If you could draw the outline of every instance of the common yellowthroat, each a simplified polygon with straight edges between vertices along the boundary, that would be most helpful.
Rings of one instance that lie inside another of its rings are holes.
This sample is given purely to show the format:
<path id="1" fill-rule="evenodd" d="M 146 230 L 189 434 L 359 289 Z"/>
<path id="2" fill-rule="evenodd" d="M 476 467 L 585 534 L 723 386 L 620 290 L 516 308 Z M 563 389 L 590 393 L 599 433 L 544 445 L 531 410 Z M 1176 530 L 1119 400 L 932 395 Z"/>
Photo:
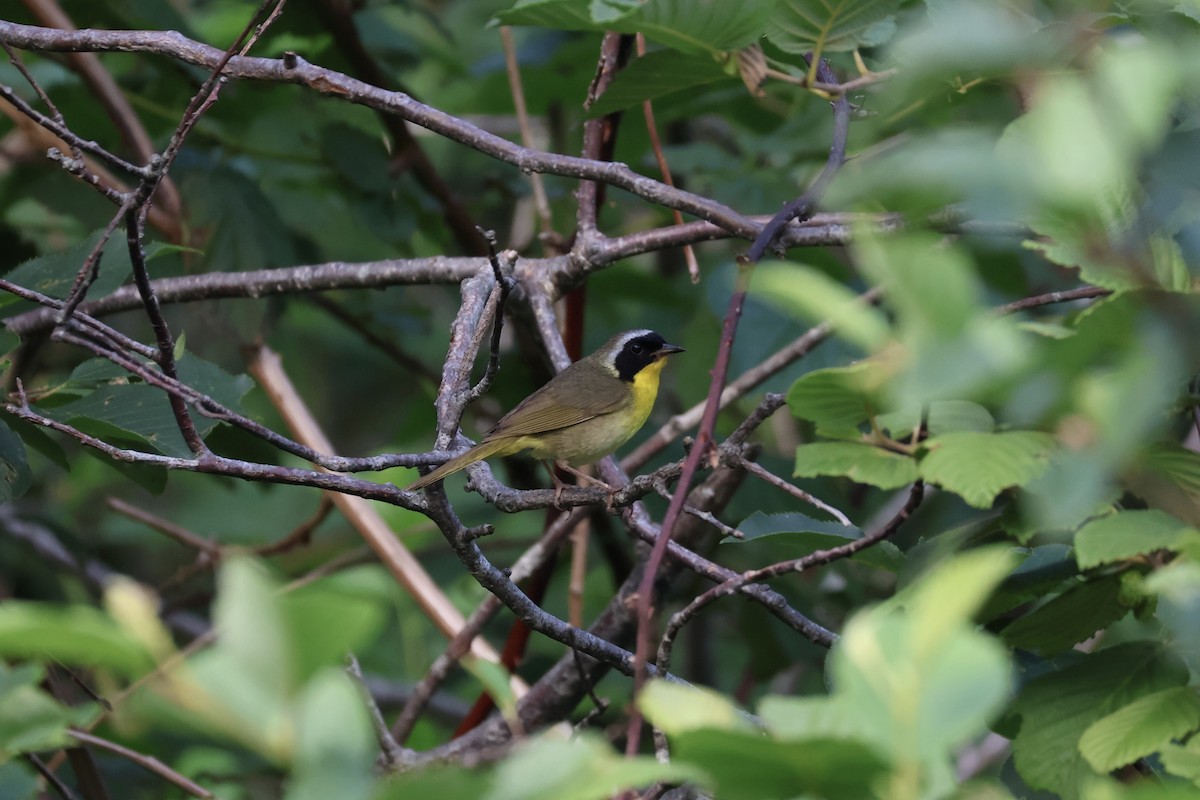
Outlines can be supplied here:
<path id="1" fill-rule="evenodd" d="M 593 353 L 568 367 L 506 414 L 478 445 L 451 459 L 408 486 L 410 490 L 421 489 L 477 462 L 495 456 L 507 456 L 528 450 L 535 458 L 577 465 L 590 464 L 613 452 L 643 426 L 657 396 L 661 371 L 669 355 L 685 351 L 651 330 L 639 329 L 618 334 Z"/>

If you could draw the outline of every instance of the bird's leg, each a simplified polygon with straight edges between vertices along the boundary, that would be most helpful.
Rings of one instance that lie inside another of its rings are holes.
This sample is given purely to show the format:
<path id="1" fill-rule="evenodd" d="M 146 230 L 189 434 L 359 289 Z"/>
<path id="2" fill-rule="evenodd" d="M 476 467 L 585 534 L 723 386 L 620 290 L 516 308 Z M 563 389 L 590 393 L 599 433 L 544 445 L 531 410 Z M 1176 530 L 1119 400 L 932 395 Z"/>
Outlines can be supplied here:
<path id="1" fill-rule="evenodd" d="M 567 463 L 562 461 L 556 461 L 555 466 L 575 476 L 582 481 L 606 490 L 608 494 L 606 504 L 606 510 L 613 511 L 615 494 L 618 490 L 618 487 L 614 487 L 606 482 L 583 471 L 576 469 Z"/>

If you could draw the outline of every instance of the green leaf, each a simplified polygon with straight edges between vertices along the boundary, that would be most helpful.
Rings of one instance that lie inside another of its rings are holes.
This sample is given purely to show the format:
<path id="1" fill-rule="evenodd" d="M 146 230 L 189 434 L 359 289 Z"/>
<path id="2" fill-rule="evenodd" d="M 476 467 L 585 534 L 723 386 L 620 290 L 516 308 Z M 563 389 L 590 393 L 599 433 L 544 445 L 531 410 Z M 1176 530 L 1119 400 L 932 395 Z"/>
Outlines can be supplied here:
<path id="1" fill-rule="evenodd" d="M 858 721 L 849 713 L 841 697 L 833 696 L 806 696 L 802 697 L 767 695 L 761 702 L 758 708 L 759 715 L 774 738 L 779 739 L 820 739 L 824 738 L 850 740 L 859 737 Z"/>
<path id="2" fill-rule="evenodd" d="M 990 508 L 998 494 L 1010 487 L 1021 486 L 1041 474 L 1046 468 L 1053 441 L 1049 435 L 1031 431 L 1017 431 L 997 433 L 963 431 L 944 434 L 925 442 L 929 452 L 920 460 L 920 473 L 923 478 L 961 496 L 970 505 L 980 508 Z"/>
<path id="3" fill-rule="evenodd" d="M 120 629 L 110 617 L 89 606 L 54 606 L 46 604 L 11 600 L 0 605 L 0 657 L 45 660 L 51 659 L 70 664 L 115 670 L 125 676 L 138 677 L 153 667 L 153 662 L 145 650 Z"/>
<path id="4" fill-rule="evenodd" d="M 672 761 L 691 765 L 710 774 L 715 784 L 713 796 L 735 800 L 774 800 L 778 798 L 803 796 L 827 798 L 831 800 L 859 800 L 873 795 L 872 787 L 886 772 L 885 762 L 861 741 L 815 737 L 785 741 L 775 741 L 755 732 L 719 730 L 697 730 L 671 738 Z"/>
<path id="5" fill-rule="evenodd" d="M 1120 561 L 1163 549 L 1174 550 L 1187 541 L 1200 542 L 1200 532 L 1165 512 L 1155 509 L 1122 511 L 1087 522 L 1075 535 L 1076 559 L 1081 569 L 1089 569 L 1098 565 Z"/>
<path id="6" fill-rule="evenodd" d="M 1170 773 L 1184 778 L 1200 786 L 1200 738 L 1192 736 L 1185 745 L 1170 743 L 1163 745 L 1160 752 L 1160 759 L 1165 769 Z"/>
<path id="7" fill-rule="evenodd" d="M 1085 730 L 1079 741 L 1079 750 L 1096 772 L 1106 773 L 1156 752 L 1173 739 L 1180 738 L 1200 726 L 1200 698 L 1193 689 L 1185 687 L 1173 687 L 1141 698 L 1096 721 Z"/>
<path id="8" fill-rule="evenodd" d="M 882 368 L 877 362 L 863 361 L 849 366 L 815 370 L 796 380 L 789 389 L 787 400 L 793 415 L 814 421 L 819 429 L 840 432 L 854 429 L 872 415 L 879 406 L 875 393 L 883 377 Z"/>
<path id="9" fill-rule="evenodd" d="M 568 30 L 613 31 L 628 34 L 642 33 L 648 38 L 681 52 L 692 54 L 726 52 L 749 44 L 761 36 L 775 8 L 776 0 L 744 0 L 735 4 L 716 0 L 651 0 L 639 3 L 607 0 L 530 0 L 517 3 L 513 8 L 496 14 L 497 21 L 507 25 L 531 25 Z"/>
<path id="10" fill-rule="evenodd" d="M 287 800 L 324 800 L 335 797 L 341 800 L 358 800 L 370 797 L 373 784 L 372 766 L 377 748 L 364 699 L 349 677 L 341 670 L 327 669 L 307 684 L 298 699 L 295 761 L 286 796 Z"/>
<path id="11" fill-rule="evenodd" d="M 869 484 L 884 489 L 893 489 L 908 485 L 917 480 L 919 476 L 916 462 L 910 457 L 865 444 L 853 442 L 820 442 L 799 446 L 796 452 L 795 477 L 837 476 L 847 478 L 857 483 Z"/>
<path id="12" fill-rule="evenodd" d="M 1085 640 L 1125 615 L 1129 609 L 1122 601 L 1120 576 L 1108 576 L 1075 586 L 1009 625 L 1002 632 L 1003 638 L 1012 646 L 1036 651 L 1044 655 L 1051 655 L 1062 651 L 1077 643 Z"/>
<path id="13" fill-rule="evenodd" d="M 659 781 L 709 783 L 705 772 L 689 764 L 675 762 L 666 766 L 649 757 L 625 758 L 615 753 L 607 743 L 591 736 L 581 736 L 568 743 L 546 736 L 530 741 L 500 763 L 494 773 L 491 790 L 486 796 L 488 800 L 606 800 L 626 789 L 644 787 Z"/>
<path id="14" fill-rule="evenodd" d="M 102 231 L 95 231 L 84 240 L 60 252 L 39 256 L 20 265 L 5 275 L 5 279 L 18 285 L 58 299 L 65 299 L 70 292 L 78 273 L 84 262 L 99 241 Z M 124 235 L 118 233 L 105 244 L 99 264 L 99 275 L 89 291 L 89 296 L 96 297 L 110 293 L 122 284 L 131 273 L 132 268 Z M 15 303 L 19 300 L 15 295 L 0 292 L 0 307 Z"/>
<path id="15" fill-rule="evenodd" d="M 894 16 L 902 4 L 897 0 L 839 0 L 835 3 L 824 0 L 781 0 L 767 33 L 768 39 L 782 50 L 793 53 L 844 51 L 862 47 L 874 47 L 886 43 L 895 34 L 896 26 Z"/>
<path id="16" fill-rule="evenodd" d="M 890 326 L 880 310 L 862 300 L 852 291 L 823 272 L 812 268 L 784 262 L 764 262 L 756 268 L 752 285 L 754 295 L 784 311 L 817 323 L 828 321 L 836 333 L 867 353 L 873 353 L 881 349 L 891 338 Z"/>
<path id="17" fill-rule="evenodd" d="M 596 117 L 632 107 L 643 102 L 695 87 L 732 78 L 716 60 L 707 55 L 691 55 L 672 50 L 660 50 L 649 53 L 635 60 L 617 74 L 615 79 L 588 111 L 589 116 Z"/>
<path id="18" fill-rule="evenodd" d="M 680 685 L 663 680 L 649 681 L 638 697 L 638 707 L 652 725 L 671 735 L 702 729 L 737 730 L 753 730 L 746 716 L 723 695 L 715 691 L 701 687 Z"/>
<path id="19" fill-rule="evenodd" d="M 35 664 L 27 664 L 11 668 L 0 662 L 0 762 L 18 753 L 57 749 L 71 741 L 67 731 L 68 725 L 85 724 L 99 711 L 91 703 L 76 707 L 64 706 L 38 686 L 44 677 L 42 668 Z"/>
<path id="20" fill-rule="evenodd" d="M 817 520 L 798 512 L 767 514 L 757 511 L 736 527 L 745 535 L 744 539 L 726 538 L 722 544 L 739 544 L 770 536 L 786 536 L 786 545 L 795 552 L 794 557 L 844 545 L 863 536 L 863 532 L 857 527 L 843 525 L 837 521 Z M 904 557 L 895 545 L 886 541 L 882 541 L 855 554 L 852 559 L 862 563 L 896 572 L 903 566 Z"/>
<path id="21" fill-rule="evenodd" d="M 29 488 L 32 479 L 32 475 L 29 467 L 24 443 L 21 438 L 0 419 L 0 503 L 7 503 L 20 496 Z"/>
<path id="22" fill-rule="evenodd" d="M 41 790 L 41 778 L 30 766 L 23 762 L 14 760 L 8 760 L 0 764 L 0 797 L 11 798 L 15 800 L 40 800 L 44 795 Z"/>
<path id="23" fill-rule="evenodd" d="M 1082 657 L 1061 670 L 1035 679 L 1026 684 L 1012 707 L 1013 713 L 1020 718 L 1019 730 L 1013 739 L 1014 763 L 1019 773 L 1030 786 L 1063 794 L 1072 794 L 1084 778 L 1095 774 L 1079 752 L 1079 741 L 1085 730 L 1098 720 L 1140 698 L 1168 688 L 1186 685 L 1188 678 L 1187 668 L 1158 644 L 1146 642 L 1129 642 Z"/>
<path id="24" fill-rule="evenodd" d="M 994 430 L 995 422 L 990 412 L 984 407 L 976 403 L 960 400 L 939 400 L 930 404 L 928 413 L 927 426 L 930 435 L 935 436 L 950 432 L 967 431 L 989 433 Z M 915 430 L 921 420 L 921 409 L 911 408 L 880 415 L 876 418 L 876 424 L 896 439 L 906 438 Z"/>
<path id="25" fill-rule="evenodd" d="M 270 578 L 262 565 L 250 558 L 238 557 L 225 562 L 218 573 L 217 598 L 214 604 L 214 624 L 221 633 L 220 648 L 235 660 L 243 676 L 269 689 L 272 694 L 281 694 L 296 685 L 296 668 L 286 626 L 286 618 L 275 581 Z"/>
<path id="26" fill-rule="evenodd" d="M 972 616 L 1001 579 L 1011 570 L 1015 559 L 1001 548 L 984 548 L 948 559 L 937 565 L 887 604 L 856 614 L 846 626 L 828 661 L 828 677 L 843 724 L 889 759 L 896 774 L 903 774 L 913 796 L 943 796 L 954 787 L 951 755 L 963 742 L 979 735 L 1008 694 L 1012 677 L 1007 652 L 992 638 L 973 626 Z M 815 716 L 819 725 L 825 724 L 819 711 Z"/>
<path id="27" fill-rule="evenodd" d="M 304 682 L 324 668 L 342 663 L 347 653 L 356 651 L 374 638 L 384 623 L 386 613 L 378 600 L 353 591 L 344 581 L 351 576 L 342 575 L 342 585 L 328 580 L 308 584 L 279 599 L 292 655 L 291 665 L 299 682 Z"/>

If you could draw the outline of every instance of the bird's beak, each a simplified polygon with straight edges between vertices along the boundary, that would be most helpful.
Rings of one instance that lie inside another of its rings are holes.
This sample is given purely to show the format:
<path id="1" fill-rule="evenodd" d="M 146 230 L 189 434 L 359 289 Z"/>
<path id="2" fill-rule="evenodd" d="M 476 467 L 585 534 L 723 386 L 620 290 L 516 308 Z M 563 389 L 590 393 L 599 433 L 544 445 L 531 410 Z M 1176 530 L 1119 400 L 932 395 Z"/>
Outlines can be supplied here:
<path id="1" fill-rule="evenodd" d="M 664 343 L 655 354 L 655 360 L 677 353 L 685 352 L 685 348 L 674 344 Z"/>

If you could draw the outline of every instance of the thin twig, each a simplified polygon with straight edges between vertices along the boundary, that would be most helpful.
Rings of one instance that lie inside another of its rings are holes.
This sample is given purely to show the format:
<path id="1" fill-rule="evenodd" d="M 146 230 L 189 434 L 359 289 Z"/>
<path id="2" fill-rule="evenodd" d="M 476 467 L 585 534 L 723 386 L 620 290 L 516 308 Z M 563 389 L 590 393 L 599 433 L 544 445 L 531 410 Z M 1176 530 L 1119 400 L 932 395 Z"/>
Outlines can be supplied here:
<path id="1" fill-rule="evenodd" d="M 843 512 L 776 475 L 763 467 L 759 464 L 743 457 L 740 457 L 741 466 L 764 481 L 829 514 L 839 521 L 844 526 L 852 526 L 851 521 Z"/>
<path id="2" fill-rule="evenodd" d="M 359 690 L 363 702 L 367 708 L 380 750 L 380 756 L 385 767 L 395 770 L 408 760 L 407 752 L 393 737 L 374 698 L 368 688 L 359 663 L 354 654 L 350 653 L 347 657 L 346 671 Z"/>
<path id="3" fill-rule="evenodd" d="M 156 758 L 138 752 L 93 734 L 74 728 L 69 728 L 68 735 L 81 742 L 117 754 L 148 771 L 158 775 L 192 796 L 209 800 L 215 797 L 211 792 L 168 766 Z"/>

